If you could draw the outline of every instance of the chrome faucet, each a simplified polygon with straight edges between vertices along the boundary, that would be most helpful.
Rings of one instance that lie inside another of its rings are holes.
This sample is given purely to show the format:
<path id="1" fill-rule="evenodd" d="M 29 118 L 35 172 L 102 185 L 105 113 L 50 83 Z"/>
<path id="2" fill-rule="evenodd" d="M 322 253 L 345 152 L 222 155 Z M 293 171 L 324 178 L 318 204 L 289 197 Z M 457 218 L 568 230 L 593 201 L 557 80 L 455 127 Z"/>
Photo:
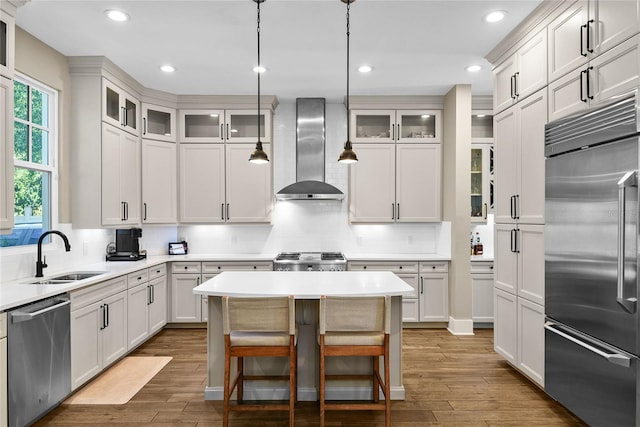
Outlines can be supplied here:
<path id="1" fill-rule="evenodd" d="M 46 255 L 43 262 L 42 257 L 42 243 L 45 237 L 50 234 L 56 234 L 60 236 L 63 240 L 65 245 L 65 249 L 68 253 L 71 248 L 67 236 L 63 233 L 59 231 L 55 230 L 50 230 L 41 234 L 37 244 L 37 252 L 36 273 L 35 277 L 43 277 L 43 269 L 47 267 L 46 260 Z"/>

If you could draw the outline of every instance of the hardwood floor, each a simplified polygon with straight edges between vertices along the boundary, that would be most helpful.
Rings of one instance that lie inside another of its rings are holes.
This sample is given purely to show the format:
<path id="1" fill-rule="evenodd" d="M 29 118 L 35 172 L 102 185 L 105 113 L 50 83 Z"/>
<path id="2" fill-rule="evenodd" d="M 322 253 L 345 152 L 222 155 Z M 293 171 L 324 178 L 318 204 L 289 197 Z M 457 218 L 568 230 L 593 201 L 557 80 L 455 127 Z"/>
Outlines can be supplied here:
<path id="1" fill-rule="evenodd" d="M 443 329 L 406 329 L 403 335 L 403 358 L 406 401 L 392 401 L 392 425 L 401 427 L 450 426 L 584 426 L 581 422 L 512 368 L 493 351 L 492 330 L 479 329 L 474 336 L 453 336 Z M 203 392 L 206 381 L 206 329 L 165 329 L 134 352 L 133 355 L 173 356 L 173 360 L 125 405 L 61 405 L 36 424 L 38 426 L 193 426 L 202 427 L 222 425 L 222 402 L 203 401 Z M 327 413 L 327 426 L 384 426 L 384 412 L 332 412 Z M 230 426 L 287 426 L 287 413 L 271 412 L 232 413 Z M 318 403 L 302 402 L 296 405 L 296 426 L 312 426 L 319 424 Z"/>

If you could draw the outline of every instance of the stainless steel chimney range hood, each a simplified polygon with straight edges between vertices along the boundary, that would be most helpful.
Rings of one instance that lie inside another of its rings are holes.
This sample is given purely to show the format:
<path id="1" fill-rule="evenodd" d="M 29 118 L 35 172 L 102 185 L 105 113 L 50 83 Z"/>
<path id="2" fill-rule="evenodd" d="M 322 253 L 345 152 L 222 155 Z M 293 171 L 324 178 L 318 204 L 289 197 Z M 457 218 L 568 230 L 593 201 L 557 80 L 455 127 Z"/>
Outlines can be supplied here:
<path id="1" fill-rule="evenodd" d="M 297 128 L 296 147 L 296 182 L 285 187 L 275 194 L 276 200 L 344 200 L 344 194 L 341 190 L 325 182 L 325 98 L 296 98 L 296 124 Z"/>

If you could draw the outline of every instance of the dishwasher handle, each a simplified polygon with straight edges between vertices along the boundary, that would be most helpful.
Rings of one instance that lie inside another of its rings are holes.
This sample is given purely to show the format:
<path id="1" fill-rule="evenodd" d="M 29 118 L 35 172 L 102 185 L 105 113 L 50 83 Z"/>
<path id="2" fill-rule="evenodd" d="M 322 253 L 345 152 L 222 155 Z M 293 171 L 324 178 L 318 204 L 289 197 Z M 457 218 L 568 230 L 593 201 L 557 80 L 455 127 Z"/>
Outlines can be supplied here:
<path id="1" fill-rule="evenodd" d="M 18 323 L 32 320 L 35 318 L 48 312 L 56 310 L 65 306 L 70 305 L 71 301 L 69 300 L 52 300 L 52 302 L 58 302 L 57 304 L 51 305 L 41 309 L 34 312 L 30 312 L 21 310 L 17 310 L 10 313 L 12 323 Z"/>

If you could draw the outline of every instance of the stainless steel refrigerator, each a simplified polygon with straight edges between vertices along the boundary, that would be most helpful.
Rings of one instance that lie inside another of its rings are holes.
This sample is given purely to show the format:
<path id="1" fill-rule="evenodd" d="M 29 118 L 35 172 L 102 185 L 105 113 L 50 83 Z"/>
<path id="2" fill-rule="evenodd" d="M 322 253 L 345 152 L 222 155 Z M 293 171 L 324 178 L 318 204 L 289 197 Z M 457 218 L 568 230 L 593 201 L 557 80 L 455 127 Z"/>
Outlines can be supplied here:
<path id="1" fill-rule="evenodd" d="M 638 224 L 639 110 L 635 93 L 580 114 L 547 124 L 545 131 L 546 177 L 545 232 L 545 391 L 591 426 L 640 426 L 639 408 L 638 359 L 640 352 L 638 307 Z"/>

